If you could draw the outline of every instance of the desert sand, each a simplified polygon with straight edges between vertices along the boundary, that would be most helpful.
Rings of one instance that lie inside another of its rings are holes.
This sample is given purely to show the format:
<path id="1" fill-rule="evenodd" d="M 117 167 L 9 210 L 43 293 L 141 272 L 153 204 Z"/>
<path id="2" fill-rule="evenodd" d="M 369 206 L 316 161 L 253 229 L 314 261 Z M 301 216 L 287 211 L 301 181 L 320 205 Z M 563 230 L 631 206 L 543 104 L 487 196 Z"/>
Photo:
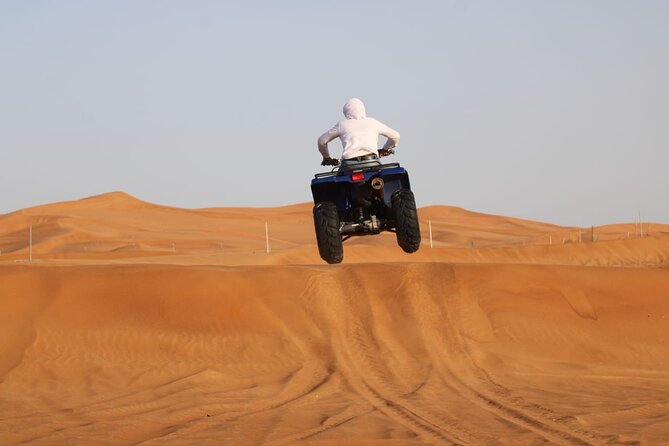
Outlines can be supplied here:
<path id="1" fill-rule="evenodd" d="M 347 240 L 343 265 L 327 265 L 318 257 L 309 203 L 269 209 L 236 208 L 182 209 L 147 203 L 121 192 L 35 207 L 0 216 L 0 444 L 188 444 L 423 445 L 432 444 L 495 445 L 669 445 L 669 225 L 645 223 L 643 238 L 634 222 L 591 228 L 564 227 L 438 205 L 419 209 L 424 244 L 411 256 L 397 248 L 393 233 Z M 30 225 L 33 233 L 32 261 L 28 245 Z M 269 255 L 265 241 L 265 222 L 269 228 Z M 430 247 L 428 221 L 434 238 Z"/>

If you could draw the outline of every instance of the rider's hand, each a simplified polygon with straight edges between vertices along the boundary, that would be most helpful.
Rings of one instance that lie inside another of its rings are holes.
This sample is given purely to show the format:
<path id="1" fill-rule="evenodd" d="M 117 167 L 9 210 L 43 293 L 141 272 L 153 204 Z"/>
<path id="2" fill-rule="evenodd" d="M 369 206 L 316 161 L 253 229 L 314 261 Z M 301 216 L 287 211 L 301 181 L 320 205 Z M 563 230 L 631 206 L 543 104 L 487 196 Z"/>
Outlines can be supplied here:
<path id="1" fill-rule="evenodd" d="M 331 158 L 327 157 L 329 158 L 323 158 L 323 160 L 321 164 L 323 166 L 335 166 L 339 165 L 339 160 L 335 158 Z"/>
<path id="2" fill-rule="evenodd" d="M 381 148 L 383 149 L 379 149 L 379 156 L 382 157 L 388 156 L 394 153 L 394 151 L 393 149 Z"/>

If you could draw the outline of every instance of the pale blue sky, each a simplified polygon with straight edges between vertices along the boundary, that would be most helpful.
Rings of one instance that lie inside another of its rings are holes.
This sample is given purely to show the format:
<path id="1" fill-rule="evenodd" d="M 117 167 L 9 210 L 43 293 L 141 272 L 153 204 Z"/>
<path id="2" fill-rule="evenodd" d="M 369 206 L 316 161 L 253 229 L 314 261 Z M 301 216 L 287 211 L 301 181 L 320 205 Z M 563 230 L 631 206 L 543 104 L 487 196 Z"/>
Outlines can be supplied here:
<path id="1" fill-rule="evenodd" d="M 309 179 L 321 168 L 315 139 L 339 119 L 343 102 L 354 96 L 366 102 L 368 113 L 400 131 L 403 138 L 394 159 L 408 168 L 419 205 L 450 204 L 474 210 L 571 225 L 584 225 L 631 221 L 640 207 L 646 220 L 669 223 L 669 85 L 669 1 L 512 1 L 274 1 L 252 2 L 194 1 L 0 1 L 0 214 L 33 205 L 122 190 L 148 201 L 183 207 L 236 206 L 274 206 L 310 201 Z M 338 156 L 342 151 L 337 140 L 330 151 Z"/>

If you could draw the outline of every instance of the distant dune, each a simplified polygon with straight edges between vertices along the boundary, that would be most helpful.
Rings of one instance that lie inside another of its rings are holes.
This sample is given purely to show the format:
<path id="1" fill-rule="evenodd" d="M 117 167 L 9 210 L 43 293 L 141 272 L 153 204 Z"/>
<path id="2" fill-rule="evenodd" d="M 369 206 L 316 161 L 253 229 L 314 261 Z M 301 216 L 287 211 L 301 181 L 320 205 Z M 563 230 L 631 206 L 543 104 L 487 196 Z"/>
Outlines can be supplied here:
<path id="1" fill-rule="evenodd" d="M 326 265 L 318 258 L 309 204 L 260 209 L 242 208 L 182 209 L 147 203 L 119 191 L 80 200 L 35 207 L 0 216 L 0 444 L 222 444 L 403 445 L 450 444 L 669 445 L 669 226 L 653 222 L 640 227 L 623 223 L 591 228 L 564 227 L 438 205 L 419 209 L 423 243 L 417 254 L 403 254 L 391 234 L 347 240 L 343 265 Z M 265 223 L 269 228 L 269 255 L 266 251 Z M 31 264 L 29 241 L 31 225 L 33 239 Z"/>

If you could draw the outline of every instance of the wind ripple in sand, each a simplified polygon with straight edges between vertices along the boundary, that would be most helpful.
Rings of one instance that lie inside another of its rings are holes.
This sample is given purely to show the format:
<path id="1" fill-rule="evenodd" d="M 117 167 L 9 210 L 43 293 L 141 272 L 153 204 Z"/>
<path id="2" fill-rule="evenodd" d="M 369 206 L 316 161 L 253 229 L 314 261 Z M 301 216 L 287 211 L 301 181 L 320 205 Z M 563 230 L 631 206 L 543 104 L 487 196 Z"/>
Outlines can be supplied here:
<path id="1" fill-rule="evenodd" d="M 669 390 L 668 336 L 662 318 L 669 277 L 661 270 L 578 269 L 535 266 L 460 266 L 426 263 L 403 265 L 364 265 L 329 267 L 244 267 L 234 268 L 141 266 L 36 268 L 8 267 L 0 269 L 0 286 L 25 300 L 2 299 L 3 321 L 35 331 L 31 341 L 6 339 L 0 346 L 5 351 L 23 351 L 0 382 L 0 438 L 4 444 L 32 443 L 173 444 L 373 444 L 377 441 L 399 444 L 552 444 L 575 445 L 633 444 L 636 437 L 657 443 L 665 434 L 669 416 L 665 403 Z M 574 289 L 587 290 L 588 308 L 563 296 Z M 579 398 L 591 391 L 588 408 L 580 407 Z M 617 397 L 622 385 L 630 404 Z M 584 310 L 598 318 L 582 318 Z M 634 364 L 640 372 L 630 372 L 628 364 Z"/>

